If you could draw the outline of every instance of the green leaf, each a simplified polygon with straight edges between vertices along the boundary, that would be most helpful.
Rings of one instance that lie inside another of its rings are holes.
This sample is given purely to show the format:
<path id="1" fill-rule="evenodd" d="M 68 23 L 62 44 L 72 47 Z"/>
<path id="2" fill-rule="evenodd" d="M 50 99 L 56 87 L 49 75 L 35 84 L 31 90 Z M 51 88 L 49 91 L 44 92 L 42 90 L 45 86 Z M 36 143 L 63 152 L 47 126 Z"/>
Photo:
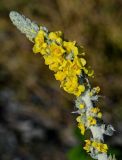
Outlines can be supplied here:
<path id="1" fill-rule="evenodd" d="M 91 158 L 88 154 L 87 156 L 87 153 L 83 150 L 81 145 L 78 146 L 73 148 L 69 150 L 69 152 L 67 154 L 68 160 L 94 160 L 92 159 Z"/>

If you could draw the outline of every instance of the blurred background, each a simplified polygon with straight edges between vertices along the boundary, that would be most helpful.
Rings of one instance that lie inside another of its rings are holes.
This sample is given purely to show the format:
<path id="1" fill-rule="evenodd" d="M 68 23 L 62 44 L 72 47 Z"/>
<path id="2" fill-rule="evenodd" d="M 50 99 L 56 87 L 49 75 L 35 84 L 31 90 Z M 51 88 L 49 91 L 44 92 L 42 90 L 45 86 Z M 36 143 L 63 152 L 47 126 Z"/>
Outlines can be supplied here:
<path id="1" fill-rule="evenodd" d="M 70 40 L 76 40 L 79 44 L 84 46 L 88 63 L 94 69 L 96 77 L 90 81 L 94 86 L 99 85 L 101 88 L 101 92 L 102 98 L 100 98 L 99 105 L 103 113 L 103 118 L 105 123 L 113 125 L 116 131 L 113 137 L 105 137 L 106 142 L 110 145 L 110 152 L 116 154 L 118 160 L 121 160 L 122 154 L 121 152 L 122 148 L 122 75 L 122 0 L 62 0 L 0 0 L 0 160 L 87 160 L 92 160 L 82 149 L 85 137 L 81 136 L 75 121 L 76 116 L 71 114 L 74 109 L 74 103 L 75 97 L 71 96 L 60 89 L 59 84 L 54 78 L 53 74 L 44 63 L 42 58 L 39 54 L 35 55 L 32 52 L 33 44 L 27 40 L 25 36 L 20 33 L 11 22 L 9 18 L 9 13 L 11 10 L 15 10 L 35 21 L 37 24 L 45 26 L 50 30 L 55 31 L 60 30 L 64 32 L 66 38 Z"/>

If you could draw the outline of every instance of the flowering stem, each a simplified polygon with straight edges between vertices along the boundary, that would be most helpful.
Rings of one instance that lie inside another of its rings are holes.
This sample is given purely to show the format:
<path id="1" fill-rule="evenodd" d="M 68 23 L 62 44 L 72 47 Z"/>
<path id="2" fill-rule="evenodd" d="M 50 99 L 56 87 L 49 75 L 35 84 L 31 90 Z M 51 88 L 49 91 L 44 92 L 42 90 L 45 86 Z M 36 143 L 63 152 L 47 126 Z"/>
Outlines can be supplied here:
<path id="1" fill-rule="evenodd" d="M 82 47 L 78 46 L 76 42 L 64 41 L 61 31 L 53 32 L 49 32 L 46 27 L 40 27 L 29 19 L 20 14 L 16 12 L 12 11 L 10 14 L 10 18 L 15 26 L 23 33 L 25 34 L 28 39 L 34 43 L 33 52 L 36 53 L 40 53 L 43 57 L 45 61 L 45 64 L 49 66 L 49 69 L 53 71 L 56 79 L 60 81 L 61 85 L 60 86 L 67 92 L 76 96 L 77 98 L 75 102 L 77 111 L 71 113 L 78 113 L 79 115 L 76 120 L 78 122 L 78 126 L 80 130 L 82 135 L 84 135 L 87 129 L 91 131 L 91 137 L 87 140 L 85 140 L 86 144 L 85 144 L 84 148 L 87 152 L 93 159 L 104 160 L 116 160 L 115 157 L 107 154 L 108 148 L 107 144 L 104 143 L 104 134 L 111 136 L 113 133 L 114 129 L 111 125 L 107 125 L 103 124 L 101 118 L 102 118 L 102 114 L 100 110 L 97 106 L 97 103 L 99 96 L 98 94 L 101 88 L 97 87 L 92 88 L 89 82 L 89 77 L 93 77 L 93 71 L 88 69 L 86 66 L 86 61 L 84 58 L 84 52 L 82 51 Z"/>
<path id="2" fill-rule="evenodd" d="M 86 114 L 86 115 L 89 114 L 89 111 L 92 107 L 93 109 L 93 103 L 90 96 L 89 96 L 90 94 L 90 90 L 87 90 L 84 94 L 79 97 L 78 100 L 80 98 L 84 103 L 87 109 Z M 88 129 L 90 129 L 92 133 L 93 139 L 96 139 L 100 141 L 103 140 L 103 133 L 101 132 L 101 128 L 96 125 L 97 126 L 92 126 Z M 98 156 L 98 160 L 108 160 L 107 154 L 106 153 L 102 153 L 101 155 L 101 153 L 96 156 Z"/>

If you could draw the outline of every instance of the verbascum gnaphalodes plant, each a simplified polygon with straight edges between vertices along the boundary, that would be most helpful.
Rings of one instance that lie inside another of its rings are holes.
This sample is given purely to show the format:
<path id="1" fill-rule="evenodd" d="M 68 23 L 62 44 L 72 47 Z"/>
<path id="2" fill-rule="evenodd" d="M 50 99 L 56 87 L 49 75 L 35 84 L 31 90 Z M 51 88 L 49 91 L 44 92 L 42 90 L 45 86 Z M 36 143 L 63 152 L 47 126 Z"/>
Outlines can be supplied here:
<path id="1" fill-rule="evenodd" d="M 40 53 L 43 57 L 45 61 L 45 64 L 49 66 L 49 69 L 53 71 L 55 76 L 56 80 L 60 81 L 60 87 L 70 94 L 76 95 L 75 105 L 77 110 L 72 112 L 78 114 L 76 119 L 77 123 L 82 135 L 86 133 L 87 129 L 91 131 L 91 136 L 89 139 L 85 140 L 85 144 L 83 148 L 84 148 L 89 155 L 94 159 L 103 160 L 116 160 L 115 156 L 108 155 L 108 145 L 104 143 L 104 135 L 108 135 L 110 136 L 114 133 L 114 128 L 110 125 L 105 125 L 102 120 L 102 114 L 99 107 L 97 106 L 97 102 L 99 98 L 100 89 L 98 86 L 92 88 L 89 81 L 89 77 L 93 77 L 94 73 L 87 65 L 85 58 L 85 54 L 83 51 L 83 47 L 79 46 L 75 41 L 68 41 L 64 39 L 61 31 L 51 32 L 50 33 L 46 27 L 39 26 L 33 22 L 29 21 L 31 20 L 18 13 L 13 10 L 10 14 L 10 18 L 15 26 L 23 33 L 25 34 L 28 39 L 34 43 L 33 50 L 34 54 Z"/>

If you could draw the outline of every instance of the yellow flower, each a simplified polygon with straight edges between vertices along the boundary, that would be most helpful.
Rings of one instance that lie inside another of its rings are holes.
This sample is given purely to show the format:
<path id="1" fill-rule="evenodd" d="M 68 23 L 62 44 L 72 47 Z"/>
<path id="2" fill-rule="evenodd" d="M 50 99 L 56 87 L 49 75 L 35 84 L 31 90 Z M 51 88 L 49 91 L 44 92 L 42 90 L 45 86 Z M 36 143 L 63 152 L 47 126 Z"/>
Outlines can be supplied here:
<path id="1" fill-rule="evenodd" d="M 100 146 L 100 150 L 98 151 L 105 153 L 107 152 L 108 148 L 107 144 L 102 144 L 101 142 Z"/>
<path id="2" fill-rule="evenodd" d="M 42 55 L 46 54 L 47 42 L 46 44 L 44 40 L 45 32 L 41 30 L 40 30 L 37 35 L 35 39 L 35 44 L 33 48 L 33 52 L 35 53 L 39 53 L 39 51 Z"/>
<path id="3" fill-rule="evenodd" d="M 67 76 L 64 81 L 61 81 L 61 87 L 63 87 L 66 92 L 73 94 L 77 96 L 79 96 L 83 91 L 84 93 L 85 88 L 84 85 L 79 85 L 78 82 L 78 77 L 76 76 Z"/>
<path id="4" fill-rule="evenodd" d="M 93 88 L 97 94 L 98 93 L 100 92 L 100 87 L 98 86 Z"/>
<path id="5" fill-rule="evenodd" d="M 73 52 L 74 56 L 77 56 L 78 54 L 78 48 L 75 46 L 76 42 L 75 41 L 71 42 L 68 42 L 64 41 L 63 44 L 64 48 L 66 48 L 67 53 Z"/>
<path id="6" fill-rule="evenodd" d="M 52 55 L 47 55 L 49 56 L 44 56 L 46 66 L 47 65 L 49 65 L 53 63 L 54 61 L 53 57 L 54 58 Z"/>
<path id="7" fill-rule="evenodd" d="M 102 144 L 101 142 L 100 151 L 106 153 L 108 149 L 108 148 L 107 144 Z"/>
<path id="8" fill-rule="evenodd" d="M 69 64 L 68 66 L 69 61 L 64 59 L 63 57 L 62 64 L 59 66 L 59 70 L 63 70 L 64 71 L 68 70 Z"/>
<path id="9" fill-rule="evenodd" d="M 90 152 L 91 145 L 91 141 L 89 140 L 85 140 L 86 143 L 84 147 L 83 146 L 84 150 L 86 150 L 88 152 Z"/>
<path id="10" fill-rule="evenodd" d="M 78 96 L 77 97 L 81 95 L 81 92 L 82 94 L 85 90 L 85 86 L 83 85 L 79 85 L 77 89 L 75 90 L 74 95 Z"/>
<path id="11" fill-rule="evenodd" d="M 59 69 L 65 71 L 63 72 L 67 72 L 68 76 L 73 76 L 80 75 L 81 71 L 80 62 L 79 64 L 78 60 L 74 59 L 73 63 L 71 60 L 64 60 L 64 62 L 62 64 Z"/>
<path id="12" fill-rule="evenodd" d="M 74 93 L 74 92 L 78 87 L 78 79 L 75 75 L 74 77 L 67 77 L 65 82 L 64 83 L 63 87 L 65 91 L 69 92 L 70 93 Z"/>
<path id="13" fill-rule="evenodd" d="M 102 113 L 98 111 L 100 111 L 101 110 L 97 107 L 95 107 L 91 109 L 91 112 L 97 115 L 98 118 L 101 118 L 102 117 Z"/>
<path id="14" fill-rule="evenodd" d="M 66 75 L 66 73 L 62 71 L 58 71 L 55 75 L 56 80 L 60 80 L 61 81 L 65 79 Z"/>
<path id="15" fill-rule="evenodd" d="M 108 148 L 107 144 L 105 144 L 98 142 L 94 141 L 93 143 L 92 141 L 92 145 L 96 150 L 97 148 L 98 152 L 106 153 L 108 149 Z"/>
<path id="16" fill-rule="evenodd" d="M 60 31 L 56 31 L 58 32 L 50 32 L 48 36 L 48 37 L 50 40 L 54 40 L 59 43 L 63 42 L 62 41 L 62 38 L 59 36 L 62 36 L 62 32 Z"/>
<path id="17" fill-rule="evenodd" d="M 102 118 L 102 113 L 100 112 L 97 114 L 98 118 Z"/>
<path id="18" fill-rule="evenodd" d="M 95 141 L 91 142 L 90 140 L 85 140 L 86 143 L 84 149 L 88 152 L 90 152 L 90 148 L 92 147 L 98 151 L 99 152 L 106 153 L 108 149 L 108 148 L 107 144 L 104 144 L 100 142 Z"/>
<path id="19" fill-rule="evenodd" d="M 46 55 L 44 56 L 45 62 L 46 63 L 44 64 L 49 65 L 49 69 L 55 71 L 53 72 L 57 72 L 61 63 L 62 63 L 62 58 L 59 58 L 55 56 L 50 55 Z"/>
<path id="20" fill-rule="evenodd" d="M 89 126 L 97 124 L 96 123 L 96 119 L 90 116 L 88 118 L 88 124 Z"/>
<path id="21" fill-rule="evenodd" d="M 100 143 L 99 143 L 95 141 L 93 141 L 92 144 L 93 147 L 99 151 L 100 149 Z"/>
<path id="22" fill-rule="evenodd" d="M 93 74 L 94 76 L 94 71 L 90 69 L 89 69 L 87 74 L 88 74 L 89 77 L 94 77 Z"/>
<path id="23" fill-rule="evenodd" d="M 89 140 L 85 140 L 85 141 L 87 145 L 91 145 L 91 141 Z"/>
<path id="24" fill-rule="evenodd" d="M 54 43 L 51 43 L 49 47 L 50 51 L 50 55 L 51 53 L 54 57 L 55 56 L 59 57 L 63 55 L 65 51 L 62 47 L 53 42 Z"/>
<path id="25" fill-rule="evenodd" d="M 81 118 L 83 117 L 79 116 L 76 118 L 77 123 L 78 122 L 82 122 Z"/>
<path id="26" fill-rule="evenodd" d="M 83 69 L 84 73 L 88 75 L 88 69 L 85 67 L 81 68 Z"/>
<path id="27" fill-rule="evenodd" d="M 56 33 L 58 37 L 62 37 L 63 34 L 62 31 L 58 31 L 54 32 Z"/>
<path id="28" fill-rule="evenodd" d="M 80 75 L 82 66 L 81 67 L 80 59 L 79 61 L 78 57 L 75 57 L 72 63 L 71 64 L 70 72 L 71 70 L 72 74 L 75 74 Z"/>
<path id="29" fill-rule="evenodd" d="M 57 72 L 59 67 L 59 63 L 53 62 L 55 63 L 53 63 L 49 65 L 49 69 L 55 72 Z"/>
<path id="30" fill-rule="evenodd" d="M 81 131 L 81 134 L 84 135 L 85 131 L 85 127 L 83 123 L 78 123 L 78 127 Z"/>
<path id="31" fill-rule="evenodd" d="M 93 77 L 94 73 L 94 71 L 86 68 L 86 67 L 81 68 L 83 69 L 84 73 L 88 75 L 89 77 Z"/>
<path id="32" fill-rule="evenodd" d="M 101 110 L 97 107 L 95 107 L 91 109 L 91 112 L 95 114 L 99 112 Z"/>
<path id="33" fill-rule="evenodd" d="M 86 60 L 84 58 L 80 58 L 80 59 L 82 66 L 85 66 L 86 64 Z"/>
<path id="34" fill-rule="evenodd" d="M 85 107 L 84 104 L 80 104 L 79 107 L 79 109 L 83 109 Z"/>

